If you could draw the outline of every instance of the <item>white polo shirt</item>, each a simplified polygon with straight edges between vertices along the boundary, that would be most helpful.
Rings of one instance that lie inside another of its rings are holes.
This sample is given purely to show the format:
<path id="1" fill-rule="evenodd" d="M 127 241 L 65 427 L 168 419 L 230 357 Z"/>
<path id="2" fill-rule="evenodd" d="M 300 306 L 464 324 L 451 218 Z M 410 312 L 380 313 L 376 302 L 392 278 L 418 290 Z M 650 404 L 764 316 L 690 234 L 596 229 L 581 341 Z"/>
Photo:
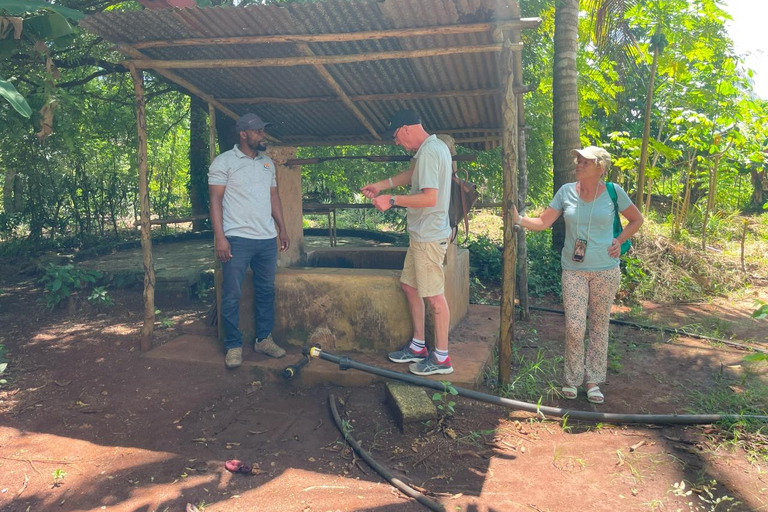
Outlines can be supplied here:
<path id="1" fill-rule="evenodd" d="M 274 162 L 263 152 L 259 152 L 255 158 L 247 157 L 236 144 L 233 149 L 225 152 L 216 157 L 209 168 L 208 179 L 209 185 L 225 185 L 223 201 L 223 227 L 225 235 L 254 239 L 266 239 L 275 238 L 277 234 L 271 210 L 271 188 L 277 186 Z"/>

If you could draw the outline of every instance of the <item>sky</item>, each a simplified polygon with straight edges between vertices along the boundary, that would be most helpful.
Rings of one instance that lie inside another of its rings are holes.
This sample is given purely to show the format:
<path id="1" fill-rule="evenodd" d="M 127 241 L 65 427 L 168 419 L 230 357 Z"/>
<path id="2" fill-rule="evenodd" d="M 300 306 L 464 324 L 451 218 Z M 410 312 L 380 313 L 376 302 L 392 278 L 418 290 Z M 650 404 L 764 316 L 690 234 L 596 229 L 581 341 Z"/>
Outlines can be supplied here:
<path id="1" fill-rule="evenodd" d="M 758 97 L 768 100 L 768 36 L 766 32 L 766 21 L 768 17 L 768 0 L 723 0 L 723 9 L 731 15 L 733 19 L 726 24 L 729 35 L 734 42 L 736 52 L 740 55 L 746 56 L 745 66 L 754 70 L 754 81 L 753 90 Z"/>

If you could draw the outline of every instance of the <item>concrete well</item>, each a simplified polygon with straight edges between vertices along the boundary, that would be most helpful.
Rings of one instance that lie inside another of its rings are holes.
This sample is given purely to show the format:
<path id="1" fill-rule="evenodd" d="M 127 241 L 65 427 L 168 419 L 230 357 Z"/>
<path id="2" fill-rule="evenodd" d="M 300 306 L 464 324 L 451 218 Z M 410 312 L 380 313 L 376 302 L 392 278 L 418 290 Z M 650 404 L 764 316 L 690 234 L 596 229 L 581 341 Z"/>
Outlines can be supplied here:
<path id="1" fill-rule="evenodd" d="M 407 248 L 356 248 L 344 247 L 317 249 L 307 253 L 305 267 L 279 268 L 276 277 L 276 313 L 273 337 L 279 343 L 303 345 L 315 329 L 322 326 L 328 327 L 335 336 L 335 346 L 322 345 L 327 349 L 354 350 L 377 352 L 395 350 L 412 336 L 412 324 L 407 302 L 399 284 L 399 277 Z M 451 330 L 466 316 L 469 302 L 469 251 L 451 244 L 448 253 L 445 271 L 446 279 L 446 295 L 451 313 Z M 253 288 L 249 272 L 244 285 L 240 314 L 240 327 L 246 343 L 251 342 L 255 335 L 255 324 L 253 312 Z M 434 339 L 429 316 L 427 322 L 428 341 Z M 221 278 L 218 269 L 216 276 L 218 300 Z M 224 333 L 220 326 L 219 337 L 223 340 Z"/>

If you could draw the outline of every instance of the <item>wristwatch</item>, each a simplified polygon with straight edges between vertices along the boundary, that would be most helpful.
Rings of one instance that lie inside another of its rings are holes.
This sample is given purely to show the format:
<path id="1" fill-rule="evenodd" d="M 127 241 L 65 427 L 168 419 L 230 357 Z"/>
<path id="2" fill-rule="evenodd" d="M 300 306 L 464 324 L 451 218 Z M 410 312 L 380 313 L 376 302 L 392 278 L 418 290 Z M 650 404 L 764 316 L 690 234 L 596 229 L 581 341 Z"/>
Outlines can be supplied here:
<path id="1" fill-rule="evenodd" d="M 389 202 L 390 206 L 395 206 L 396 202 L 395 198 L 397 197 L 393 195 L 391 196 L 390 197 Z"/>

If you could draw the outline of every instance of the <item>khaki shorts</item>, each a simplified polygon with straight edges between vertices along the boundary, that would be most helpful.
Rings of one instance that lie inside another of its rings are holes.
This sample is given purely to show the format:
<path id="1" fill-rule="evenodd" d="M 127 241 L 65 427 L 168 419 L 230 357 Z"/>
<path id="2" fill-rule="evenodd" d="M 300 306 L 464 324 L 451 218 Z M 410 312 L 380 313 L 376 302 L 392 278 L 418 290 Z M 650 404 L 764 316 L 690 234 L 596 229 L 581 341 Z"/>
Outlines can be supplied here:
<path id="1" fill-rule="evenodd" d="M 449 241 L 446 239 L 441 241 L 429 242 L 421 242 L 411 241 L 406 256 L 400 282 L 417 289 L 419 297 L 430 297 L 444 294 L 444 264 Z"/>

